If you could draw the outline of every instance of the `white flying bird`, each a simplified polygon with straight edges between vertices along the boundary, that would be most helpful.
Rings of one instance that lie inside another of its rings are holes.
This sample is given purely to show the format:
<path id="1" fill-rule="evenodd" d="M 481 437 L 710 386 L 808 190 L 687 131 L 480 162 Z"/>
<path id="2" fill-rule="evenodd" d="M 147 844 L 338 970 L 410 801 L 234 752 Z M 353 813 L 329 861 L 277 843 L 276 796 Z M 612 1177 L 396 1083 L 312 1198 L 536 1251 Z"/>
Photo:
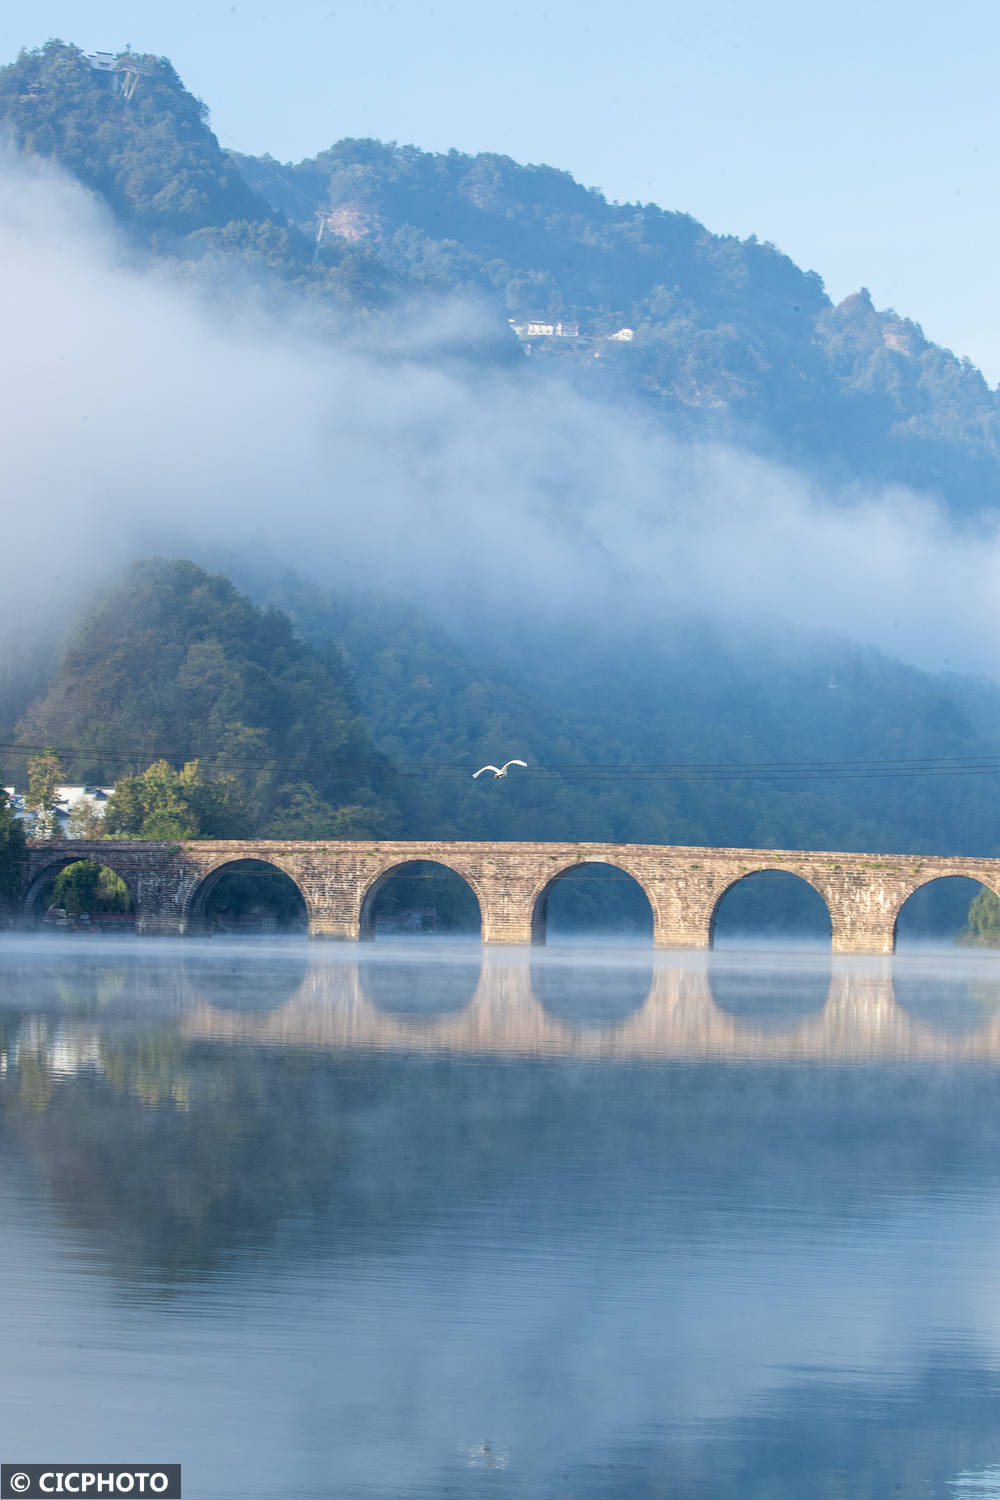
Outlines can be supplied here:
<path id="1" fill-rule="evenodd" d="M 473 774 L 473 779 L 477 778 L 485 772 L 490 771 L 494 773 L 494 779 L 507 777 L 508 766 L 515 765 L 527 768 L 526 763 L 522 760 L 514 759 L 507 762 L 500 768 L 490 765 L 483 766 Z"/>

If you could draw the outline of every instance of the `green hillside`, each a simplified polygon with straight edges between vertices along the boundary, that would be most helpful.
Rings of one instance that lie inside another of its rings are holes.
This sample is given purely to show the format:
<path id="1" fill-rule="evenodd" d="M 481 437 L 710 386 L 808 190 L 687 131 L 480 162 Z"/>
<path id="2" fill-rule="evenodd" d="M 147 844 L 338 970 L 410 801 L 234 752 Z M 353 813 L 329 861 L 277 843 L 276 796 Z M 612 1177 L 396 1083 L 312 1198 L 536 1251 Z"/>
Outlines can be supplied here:
<path id="1" fill-rule="evenodd" d="M 17 727 L 21 751 L 4 755 L 4 779 L 22 785 L 31 748 L 53 745 L 68 780 L 123 785 L 111 824 L 120 833 L 153 837 L 164 809 L 173 820 L 170 836 L 373 837 L 584 840 L 1000 854 L 995 776 L 900 777 L 892 763 L 916 758 L 1000 755 L 1000 689 L 966 679 L 942 681 L 859 646 L 808 643 L 761 653 L 692 626 L 669 644 L 610 639 L 582 621 L 572 642 L 559 633 L 532 651 L 447 632 L 407 605 L 335 594 L 293 577 L 273 586 L 271 605 L 259 609 L 228 580 L 187 562 L 151 560 L 136 565 L 79 619 L 50 682 Z M 778 764 L 836 760 L 886 762 L 880 776 L 768 774 Z M 502 782 L 472 779 L 475 766 L 516 755 L 531 768 Z M 680 779 L 662 773 L 670 766 L 696 768 Z M 149 765 L 168 763 L 142 781 Z"/>
<path id="2" fill-rule="evenodd" d="M 275 609 L 258 609 L 226 580 L 185 562 L 155 559 L 137 564 L 83 615 L 53 673 L 49 691 L 27 712 L 17 736 L 25 747 L 54 746 L 65 775 L 75 781 L 101 784 L 139 775 L 159 760 L 176 769 L 197 761 L 196 790 L 171 786 L 170 797 L 185 801 L 183 836 L 361 837 L 397 831 L 400 817 L 392 799 L 392 778 L 355 706 L 351 679 L 336 648 L 313 649 L 296 637 L 287 618 Z M 126 814 L 117 806 L 119 832 L 165 837 L 144 826 L 143 785 L 134 785 Z M 23 785 L 28 750 L 8 758 Z"/>

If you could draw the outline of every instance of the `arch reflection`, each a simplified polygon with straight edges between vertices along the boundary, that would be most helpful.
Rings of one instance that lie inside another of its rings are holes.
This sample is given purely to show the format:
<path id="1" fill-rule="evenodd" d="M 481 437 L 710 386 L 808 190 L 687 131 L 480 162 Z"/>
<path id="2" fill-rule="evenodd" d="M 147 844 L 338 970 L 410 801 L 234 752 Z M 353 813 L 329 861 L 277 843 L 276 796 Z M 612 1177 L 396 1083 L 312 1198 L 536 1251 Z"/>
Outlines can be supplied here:
<path id="1" fill-rule="evenodd" d="M 221 951 L 201 950 L 196 963 L 185 963 L 185 973 L 191 998 L 217 1009 L 260 1013 L 275 1010 L 287 1004 L 303 986 L 309 966 L 307 949 L 289 953 L 260 950 L 251 954 L 232 950 L 227 947 Z"/>
<path id="2" fill-rule="evenodd" d="M 357 971 L 361 991 L 374 1007 L 385 1014 L 417 1021 L 432 1021 L 438 1017 L 458 1014 L 470 1004 L 479 985 L 482 965 L 480 960 L 400 959 L 364 959 L 359 961 Z"/>
<path id="3" fill-rule="evenodd" d="M 714 962 L 709 967 L 708 978 L 711 995 L 718 1009 L 747 1027 L 763 1032 L 778 1032 L 791 1029 L 818 1016 L 827 1004 L 831 989 L 832 962 L 819 962 L 807 968 L 798 966 L 784 970 L 771 965 L 765 968 Z"/>
<path id="4" fill-rule="evenodd" d="M 1000 971 L 969 967 L 965 972 L 948 969 L 922 969 L 909 971 L 899 965 L 895 972 L 893 985 L 896 1003 L 909 1018 L 941 1037 L 956 1037 L 973 1034 L 1000 1017 Z"/>
<path id="5" fill-rule="evenodd" d="M 653 963 L 630 965 L 607 964 L 582 966 L 553 963 L 532 963 L 530 971 L 531 987 L 538 1002 L 549 1016 L 575 1027 L 611 1027 L 621 1023 L 642 1009 L 649 997 L 654 979 Z"/>

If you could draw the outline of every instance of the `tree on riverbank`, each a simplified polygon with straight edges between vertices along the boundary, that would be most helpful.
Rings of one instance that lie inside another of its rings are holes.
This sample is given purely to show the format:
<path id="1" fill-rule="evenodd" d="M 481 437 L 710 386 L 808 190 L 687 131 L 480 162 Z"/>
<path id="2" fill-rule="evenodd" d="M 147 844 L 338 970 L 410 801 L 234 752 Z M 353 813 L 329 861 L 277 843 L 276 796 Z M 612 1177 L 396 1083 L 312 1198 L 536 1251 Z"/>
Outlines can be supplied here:
<path id="1" fill-rule="evenodd" d="M 16 816 L 5 791 L 0 786 L 0 913 L 12 907 L 20 887 L 23 866 L 26 854 L 26 839 L 23 822 Z"/>
<path id="2" fill-rule="evenodd" d="M 1000 899 L 991 890 L 984 888 L 973 900 L 970 905 L 966 927 L 962 934 L 962 941 L 983 947 L 1000 947 Z"/>
<path id="3" fill-rule="evenodd" d="M 60 829 L 56 809 L 58 800 L 57 787 L 64 777 L 56 752 L 49 746 L 28 760 L 28 791 L 24 798 L 26 808 L 31 818 L 32 836 L 37 839 L 51 839 L 58 836 Z"/>

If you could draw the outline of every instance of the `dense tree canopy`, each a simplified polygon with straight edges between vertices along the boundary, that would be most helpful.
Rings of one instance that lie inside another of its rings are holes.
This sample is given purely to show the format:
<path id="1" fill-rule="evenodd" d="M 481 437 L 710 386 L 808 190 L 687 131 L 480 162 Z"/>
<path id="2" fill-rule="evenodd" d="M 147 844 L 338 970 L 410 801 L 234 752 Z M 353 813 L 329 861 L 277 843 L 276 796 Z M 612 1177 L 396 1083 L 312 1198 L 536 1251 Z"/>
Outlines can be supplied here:
<path id="1" fill-rule="evenodd" d="M 19 892 L 26 850 L 26 841 L 23 823 L 16 817 L 5 792 L 0 785 L 0 916 L 10 910 Z"/>
<path id="2" fill-rule="evenodd" d="M 147 55 L 125 54 L 118 61 L 138 74 L 133 95 L 126 99 L 121 89 L 122 72 L 96 71 L 80 49 L 52 40 L 39 50 L 21 53 L 16 62 L 0 70 L 0 124 L 26 154 L 56 158 L 89 187 L 100 193 L 123 220 L 147 232 L 183 233 L 236 219 L 266 220 L 273 214 L 226 158 L 206 122 L 207 108 L 185 91 L 168 60 Z"/>
<path id="3" fill-rule="evenodd" d="M 969 908 L 966 930 L 964 936 L 969 942 L 985 947 L 1000 947 L 1000 900 L 993 891 L 983 888 L 979 895 L 974 898 Z"/>
<path id="4" fill-rule="evenodd" d="M 187 92 L 167 58 L 121 53 L 114 71 L 95 70 L 80 48 L 52 40 L 0 70 L 0 129 L 29 157 L 53 158 L 102 198 L 134 238 L 147 243 L 177 274 L 193 276 L 216 295 L 234 296 L 234 272 L 240 272 L 240 298 L 266 287 L 294 289 L 340 310 L 382 305 L 400 290 L 368 247 L 328 238 L 320 256 L 313 256 L 314 224 L 302 233 L 251 188 L 208 126 L 206 106 Z M 121 82 L 134 76 L 134 91 L 125 97 Z"/>
<path id="5" fill-rule="evenodd" d="M 50 742 L 59 748 L 69 779 L 90 783 L 119 782 L 106 828 L 142 838 L 234 837 L 273 830 L 280 837 L 365 836 L 394 827 L 397 819 L 386 761 L 378 755 L 354 703 L 350 676 L 336 648 L 313 649 L 297 638 L 287 617 L 274 609 L 259 610 L 228 581 L 181 560 L 141 562 L 87 614 L 74 633 L 46 697 L 33 708 L 20 728 L 25 743 Z"/>
<path id="6" fill-rule="evenodd" d="M 57 875 L 52 889 L 51 904 L 65 911 L 71 916 L 115 913 L 124 914 L 130 910 L 131 898 L 125 883 L 109 868 L 91 860 L 78 860 L 64 867 Z"/>

